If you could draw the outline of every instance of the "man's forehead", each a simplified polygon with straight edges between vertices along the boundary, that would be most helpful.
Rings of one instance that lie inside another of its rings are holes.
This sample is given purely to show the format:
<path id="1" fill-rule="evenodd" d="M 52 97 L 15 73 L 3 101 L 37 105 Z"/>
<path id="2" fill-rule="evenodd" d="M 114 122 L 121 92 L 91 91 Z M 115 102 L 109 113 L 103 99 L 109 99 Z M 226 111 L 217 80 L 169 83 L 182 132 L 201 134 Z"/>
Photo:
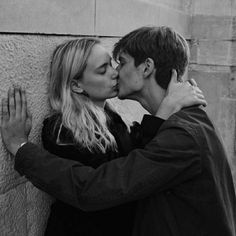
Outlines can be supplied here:
<path id="1" fill-rule="evenodd" d="M 120 60 L 124 59 L 128 60 L 132 59 L 132 56 L 131 56 L 126 52 L 123 51 L 119 53 L 118 58 Z"/>

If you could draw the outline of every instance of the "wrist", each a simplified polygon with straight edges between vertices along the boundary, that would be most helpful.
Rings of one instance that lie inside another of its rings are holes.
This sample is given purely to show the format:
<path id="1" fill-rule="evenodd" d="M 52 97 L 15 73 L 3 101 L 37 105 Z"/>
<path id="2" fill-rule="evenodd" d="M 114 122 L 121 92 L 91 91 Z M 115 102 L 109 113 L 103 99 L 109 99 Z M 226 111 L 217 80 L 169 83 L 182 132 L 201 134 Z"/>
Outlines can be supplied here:
<path id="1" fill-rule="evenodd" d="M 167 119 L 173 114 L 178 111 L 180 110 L 180 106 L 170 99 L 171 98 L 165 97 L 160 105 L 160 106 L 156 114 L 156 116 L 160 117 L 161 118 L 166 120 Z"/>
<path id="2" fill-rule="evenodd" d="M 28 140 L 22 140 L 20 141 L 19 139 L 19 141 L 10 145 L 9 151 L 15 156 L 18 150 L 28 142 Z"/>

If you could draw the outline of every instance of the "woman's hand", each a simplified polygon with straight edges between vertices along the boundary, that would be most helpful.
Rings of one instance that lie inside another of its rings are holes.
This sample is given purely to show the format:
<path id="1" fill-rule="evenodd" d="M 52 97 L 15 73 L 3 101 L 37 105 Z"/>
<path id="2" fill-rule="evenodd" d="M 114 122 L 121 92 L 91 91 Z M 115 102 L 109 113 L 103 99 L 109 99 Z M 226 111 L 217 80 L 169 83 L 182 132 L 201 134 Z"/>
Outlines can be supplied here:
<path id="1" fill-rule="evenodd" d="M 163 119 L 167 119 L 174 113 L 180 110 L 181 108 L 189 106 L 198 105 L 202 105 L 206 107 L 207 103 L 202 92 L 197 86 L 197 84 L 194 79 L 191 79 L 187 81 L 183 82 L 178 82 L 177 79 L 177 75 L 176 70 L 173 70 L 171 80 L 168 87 L 166 94 L 156 114 L 156 116 L 157 116 Z"/>
<path id="2" fill-rule="evenodd" d="M 27 142 L 28 138 L 32 125 L 32 121 L 31 116 L 28 115 L 27 108 L 27 104 L 25 91 L 18 88 L 8 89 L 8 99 L 4 98 L 2 100 L 2 108 L 1 127 L 1 131 L 2 139 L 8 151 L 15 155 L 17 151 L 22 143 Z"/>

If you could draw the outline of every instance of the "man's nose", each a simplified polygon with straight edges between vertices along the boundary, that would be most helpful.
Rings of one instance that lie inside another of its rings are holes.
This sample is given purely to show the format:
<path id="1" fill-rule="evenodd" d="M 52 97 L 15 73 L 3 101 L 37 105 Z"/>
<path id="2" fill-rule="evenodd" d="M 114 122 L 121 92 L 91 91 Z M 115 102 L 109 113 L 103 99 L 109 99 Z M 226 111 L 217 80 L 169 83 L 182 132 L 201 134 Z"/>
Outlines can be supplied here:
<path id="1" fill-rule="evenodd" d="M 113 69 L 113 71 L 112 78 L 116 79 L 118 76 L 118 71 L 115 69 Z"/>
<path id="2" fill-rule="evenodd" d="M 116 71 L 120 72 L 119 71 L 120 69 L 120 65 L 119 64 L 115 67 Z"/>

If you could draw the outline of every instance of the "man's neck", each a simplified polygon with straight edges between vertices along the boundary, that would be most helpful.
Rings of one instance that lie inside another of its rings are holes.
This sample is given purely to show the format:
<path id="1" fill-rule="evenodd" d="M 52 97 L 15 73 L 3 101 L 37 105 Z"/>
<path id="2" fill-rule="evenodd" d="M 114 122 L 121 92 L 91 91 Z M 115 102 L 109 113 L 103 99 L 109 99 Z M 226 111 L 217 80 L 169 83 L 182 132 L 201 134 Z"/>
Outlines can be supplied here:
<path id="1" fill-rule="evenodd" d="M 154 77 L 153 79 L 147 80 L 147 82 L 142 92 L 140 97 L 137 98 L 137 100 L 150 114 L 154 115 L 156 114 L 161 103 L 166 94 L 166 90 L 162 89 L 156 82 Z"/>

